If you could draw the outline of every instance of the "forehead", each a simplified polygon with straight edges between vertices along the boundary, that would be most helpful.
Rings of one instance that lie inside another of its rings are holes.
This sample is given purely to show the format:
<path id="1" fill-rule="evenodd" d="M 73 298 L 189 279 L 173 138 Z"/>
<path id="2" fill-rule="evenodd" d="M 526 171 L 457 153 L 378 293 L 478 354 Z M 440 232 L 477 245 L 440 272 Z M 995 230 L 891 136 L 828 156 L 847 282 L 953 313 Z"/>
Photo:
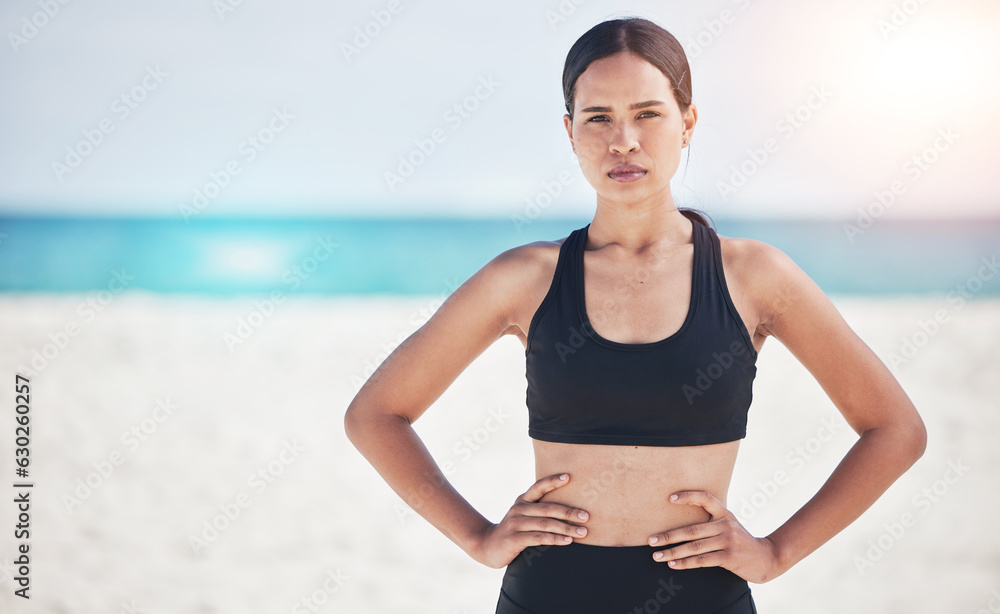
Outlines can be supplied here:
<path id="1" fill-rule="evenodd" d="M 655 66 L 640 56 L 628 52 L 614 55 L 592 62 L 576 81 L 575 100 L 576 106 L 605 106 L 616 101 L 627 103 L 652 99 L 672 100 L 672 87 L 668 78 Z"/>

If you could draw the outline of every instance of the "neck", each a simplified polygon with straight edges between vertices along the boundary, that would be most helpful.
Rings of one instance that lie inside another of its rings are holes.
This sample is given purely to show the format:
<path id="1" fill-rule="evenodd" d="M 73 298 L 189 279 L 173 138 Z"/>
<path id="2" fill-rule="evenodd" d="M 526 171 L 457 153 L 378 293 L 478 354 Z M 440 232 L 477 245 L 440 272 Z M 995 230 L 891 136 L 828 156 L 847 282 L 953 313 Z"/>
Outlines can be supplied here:
<path id="1" fill-rule="evenodd" d="M 614 243 L 631 250 L 641 250 L 653 243 L 662 241 L 673 244 L 682 244 L 692 242 L 692 221 L 680 213 L 668 191 L 666 198 L 650 199 L 643 201 L 627 203 L 603 200 L 599 197 L 595 216 L 588 230 L 588 243 L 598 246 Z"/>

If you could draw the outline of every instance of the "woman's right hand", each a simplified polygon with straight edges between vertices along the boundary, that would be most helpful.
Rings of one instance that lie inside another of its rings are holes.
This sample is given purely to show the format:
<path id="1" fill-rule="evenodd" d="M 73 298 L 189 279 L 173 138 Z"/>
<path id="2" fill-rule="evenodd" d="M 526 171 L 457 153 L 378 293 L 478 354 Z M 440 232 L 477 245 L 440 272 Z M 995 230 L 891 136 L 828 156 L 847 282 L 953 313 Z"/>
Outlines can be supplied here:
<path id="1" fill-rule="evenodd" d="M 589 515 L 587 511 L 557 503 L 538 501 L 546 494 L 569 483 L 569 475 L 564 473 L 539 479 L 523 494 L 518 497 L 513 505 L 499 524 L 492 524 L 484 529 L 476 546 L 470 554 L 475 560 L 491 568 L 501 568 L 506 566 L 526 547 L 540 545 L 566 545 L 572 542 L 574 537 L 583 538 L 588 530 L 579 524 L 588 521 Z"/>

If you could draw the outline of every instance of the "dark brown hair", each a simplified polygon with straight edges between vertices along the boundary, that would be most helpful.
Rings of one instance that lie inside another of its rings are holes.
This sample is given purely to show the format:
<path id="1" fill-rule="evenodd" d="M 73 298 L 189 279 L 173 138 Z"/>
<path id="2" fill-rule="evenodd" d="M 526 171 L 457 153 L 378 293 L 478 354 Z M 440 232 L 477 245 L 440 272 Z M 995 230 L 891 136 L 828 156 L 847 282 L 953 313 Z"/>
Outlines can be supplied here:
<path id="1" fill-rule="evenodd" d="M 638 17 L 625 17 L 599 23 L 581 36 L 570 49 L 565 62 L 562 81 L 566 111 L 572 120 L 575 101 L 575 85 L 580 76 L 592 62 L 624 52 L 631 52 L 645 59 L 662 72 L 672 85 L 674 99 L 682 113 L 687 111 L 692 101 L 692 88 L 689 65 L 683 47 L 675 37 L 666 30 L 649 20 Z M 677 207 L 679 211 L 686 217 L 709 227 L 707 214 L 694 209 Z"/>

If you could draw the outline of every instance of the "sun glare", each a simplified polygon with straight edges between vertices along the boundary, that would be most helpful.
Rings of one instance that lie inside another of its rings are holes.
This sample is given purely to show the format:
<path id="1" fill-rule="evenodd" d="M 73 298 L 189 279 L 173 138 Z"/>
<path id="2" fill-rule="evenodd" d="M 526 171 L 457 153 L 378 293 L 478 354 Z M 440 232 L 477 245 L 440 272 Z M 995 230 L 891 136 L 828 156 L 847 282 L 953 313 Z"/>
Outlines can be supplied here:
<path id="1" fill-rule="evenodd" d="M 943 36 L 916 35 L 905 37 L 901 35 L 899 39 L 888 43 L 877 63 L 876 76 L 879 92 L 885 102 L 900 107 L 921 110 L 927 109 L 929 105 L 941 105 L 962 96 L 969 89 L 970 65 L 968 51 L 958 42 Z"/>
<path id="2" fill-rule="evenodd" d="M 219 274 L 244 278 L 277 278 L 281 272 L 288 256 L 285 250 L 276 245 L 269 244 L 263 241 L 237 240 L 231 240 L 211 246 L 206 262 L 209 269 Z"/>

